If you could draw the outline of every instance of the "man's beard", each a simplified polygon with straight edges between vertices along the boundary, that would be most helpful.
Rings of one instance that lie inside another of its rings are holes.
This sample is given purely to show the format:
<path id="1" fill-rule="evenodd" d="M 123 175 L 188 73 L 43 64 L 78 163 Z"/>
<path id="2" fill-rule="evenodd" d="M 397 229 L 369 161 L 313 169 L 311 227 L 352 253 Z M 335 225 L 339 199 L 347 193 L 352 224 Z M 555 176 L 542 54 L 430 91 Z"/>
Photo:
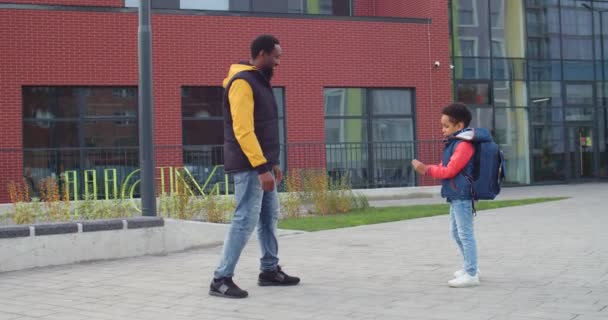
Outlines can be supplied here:
<path id="1" fill-rule="evenodd" d="M 272 67 L 265 67 L 260 70 L 260 71 L 266 78 L 269 81 L 269 83 L 273 76 L 274 70 Z"/>

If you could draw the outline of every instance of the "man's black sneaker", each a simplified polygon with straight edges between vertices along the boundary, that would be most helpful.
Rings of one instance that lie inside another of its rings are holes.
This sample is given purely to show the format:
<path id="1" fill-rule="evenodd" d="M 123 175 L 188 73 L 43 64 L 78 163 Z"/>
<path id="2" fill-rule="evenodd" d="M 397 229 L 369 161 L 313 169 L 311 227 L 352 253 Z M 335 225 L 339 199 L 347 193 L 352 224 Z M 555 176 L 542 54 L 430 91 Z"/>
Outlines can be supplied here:
<path id="1" fill-rule="evenodd" d="M 231 277 L 227 277 L 225 278 L 215 279 L 211 282 L 210 287 L 209 294 L 213 296 L 223 297 L 230 298 L 245 298 L 248 296 L 248 292 L 239 288 L 233 281 Z"/>
<path id="2" fill-rule="evenodd" d="M 297 285 L 301 280 L 297 277 L 293 277 L 288 275 L 282 271 L 280 266 L 277 266 L 277 271 L 265 271 L 260 274 L 258 280 L 258 285 L 263 286 L 288 286 Z"/>

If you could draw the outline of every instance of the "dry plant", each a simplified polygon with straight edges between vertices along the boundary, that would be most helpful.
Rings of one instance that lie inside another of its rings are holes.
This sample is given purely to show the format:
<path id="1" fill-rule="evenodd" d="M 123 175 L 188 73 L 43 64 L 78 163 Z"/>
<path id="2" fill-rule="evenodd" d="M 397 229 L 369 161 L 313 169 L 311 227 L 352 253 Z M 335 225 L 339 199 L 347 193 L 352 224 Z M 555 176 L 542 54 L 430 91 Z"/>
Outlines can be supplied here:
<path id="1" fill-rule="evenodd" d="M 281 210 L 284 216 L 289 217 L 296 217 L 300 216 L 302 210 L 303 204 L 302 197 L 303 185 L 302 187 L 303 182 L 300 175 L 297 171 L 292 171 L 285 176 L 284 180 L 286 192 L 279 195 Z"/>
<path id="2" fill-rule="evenodd" d="M 42 210 L 42 206 L 38 199 L 30 199 L 29 188 L 24 178 L 24 180 L 20 183 L 16 183 L 13 181 L 9 182 L 8 186 L 9 198 L 13 206 L 12 210 L 8 213 L 16 224 L 31 224 L 35 222 L 37 215 L 41 214 Z"/>
<path id="3" fill-rule="evenodd" d="M 71 217 L 70 212 L 70 203 L 68 198 L 67 185 L 63 180 L 62 186 L 64 187 L 60 188 L 58 180 L 53 177 L 47 177 L 39 182 L 39 187 L 42 203 L 43 201 L 46 211 L 46 215 L 45 220 L 54 222 L 70 220 Z"/>

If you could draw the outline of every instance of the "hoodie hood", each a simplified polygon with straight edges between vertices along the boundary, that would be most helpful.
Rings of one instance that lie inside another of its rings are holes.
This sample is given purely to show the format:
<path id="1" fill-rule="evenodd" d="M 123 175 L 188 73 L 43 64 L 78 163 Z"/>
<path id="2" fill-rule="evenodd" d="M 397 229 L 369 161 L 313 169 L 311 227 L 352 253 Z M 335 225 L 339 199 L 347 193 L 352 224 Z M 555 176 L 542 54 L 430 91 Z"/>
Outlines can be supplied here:
<path id="1" fill-rule="evenodd" d="M 243 62 L 244 63 L 232 64 L 230 68 L 227 76 L 224 80 L 223 83 L 223 87 L 226 88 L 232 78 L 238 73 L 244 71 L 249 71 L 258 70 L 253 66 L 248 64 Z"/>
<path id="2" fill-rule="evenodd" d="M 453 138 L 462 140 L 467 141 L 480 143 L 483 142 L 492 142 L 493 138 L 488 130 L 484 128 L 465 128 L 459 132 L 454 135 Z"/>

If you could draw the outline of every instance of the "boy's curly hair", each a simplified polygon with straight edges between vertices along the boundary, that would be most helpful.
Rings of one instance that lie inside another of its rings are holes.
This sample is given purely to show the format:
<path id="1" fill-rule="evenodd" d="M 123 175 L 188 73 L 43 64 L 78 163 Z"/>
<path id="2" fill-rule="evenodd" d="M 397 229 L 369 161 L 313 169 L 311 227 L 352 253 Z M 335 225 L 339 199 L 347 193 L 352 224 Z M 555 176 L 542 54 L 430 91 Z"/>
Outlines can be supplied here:
<path id="1" fill-rule="evenodd" d="M 467 108 L 465 104 L 459 103 L 454 103 L 447 106 L 442 110 L 442 114 L 447 115 L 452 123 L 456 124 L 462 122 L 464 123 L 465 128 L 468 127 L 472 119 L 472 115 L 468 108 Z"/>

